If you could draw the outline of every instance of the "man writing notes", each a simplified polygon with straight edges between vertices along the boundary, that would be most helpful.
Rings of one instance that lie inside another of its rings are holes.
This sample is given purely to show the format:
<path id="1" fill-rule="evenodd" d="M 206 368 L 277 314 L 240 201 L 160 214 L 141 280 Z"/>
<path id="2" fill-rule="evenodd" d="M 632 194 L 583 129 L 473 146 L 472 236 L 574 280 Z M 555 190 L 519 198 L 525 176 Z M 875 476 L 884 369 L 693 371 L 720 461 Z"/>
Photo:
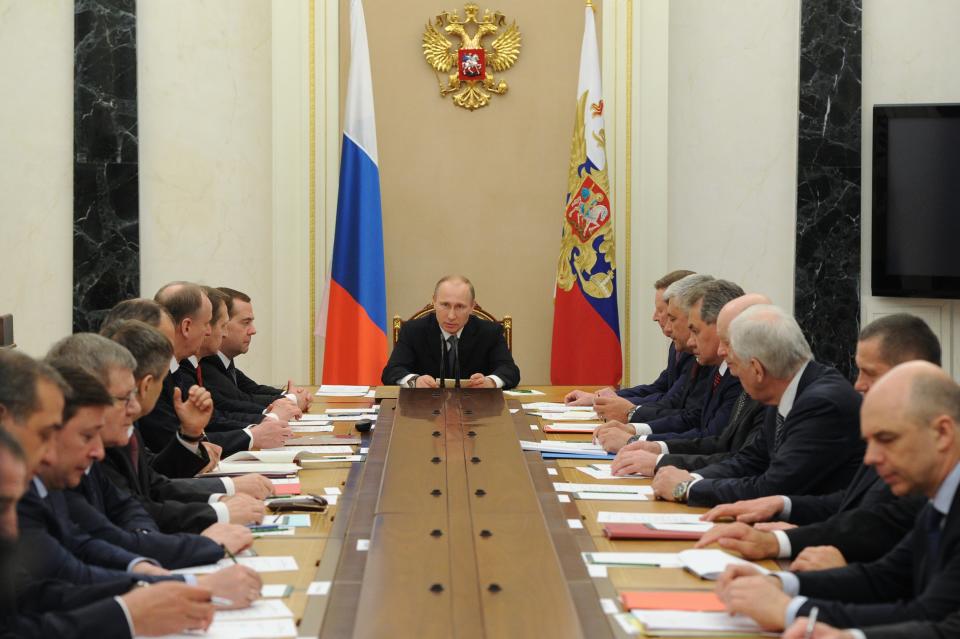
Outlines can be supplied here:
<path id="1" fill-rule="evenodd" d="M 396 384 L 413 388 L 437 388 L 442 371 L 445 379 L 465 379 L 464 387 L 513 388 L 519 383 L 520 373 L 507 346 L 502 327 L 496 323 L 480 319 L 471 314 L 475 306 L 475 291 L 471 282 L 464 276 L 444 276 L 436 285 L 433 297 L 434 314 L 403 323 L 398 340 L 382 374 L 383 384 Z"/>

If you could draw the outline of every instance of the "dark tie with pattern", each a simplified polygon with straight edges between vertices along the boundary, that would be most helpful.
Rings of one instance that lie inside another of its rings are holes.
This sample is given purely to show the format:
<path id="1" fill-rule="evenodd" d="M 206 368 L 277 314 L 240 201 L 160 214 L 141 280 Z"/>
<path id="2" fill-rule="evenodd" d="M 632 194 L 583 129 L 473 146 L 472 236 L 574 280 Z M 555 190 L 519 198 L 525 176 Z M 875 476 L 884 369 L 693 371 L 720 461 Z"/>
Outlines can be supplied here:
<path id="1" fill-rule="evenodd" d="M 135 472 L 139 473 L 139 442 L 135 433 L 130 438 L 128 444 L 128 450 L 132 465 Z"/>
<path id="2" fill-rule="evenodd" d="M 783 434 L 783 428 L 785 420 L 785 417 L 778 412 L 777 411 L 776 418 L 775 441 L 774 451 L 776 451 L 779 447 L 781 443 Z"/>
<path id="3" fill-rule="evenodd" d="M 456 369 L 457 349 L 457 345 L 458 339 L 456 335 L 450 335 L 447 339 L 447 354 L 446 352 L 448 377 L 452 379 L 456 379 L 457 373 Z"/>
<path id="4" fill-rule="evenodd" d="M 198 364 L 195 369 L 196 371 L 197 383 L 200 387 L 204 387 L 202 371 L 198 361 Z"/>
<path id="5" fill-rule="evenodd" d="M 236 385 L 238 384 L 237 379 L 237 375 L 235 366 L 232 360 L 231 360 L 230 364 L 227 369 L 227 372 L 231 378 L 234 384 Z"/>
<path id="6" fill-rule="evenodd" d="M 728 424 L 733 424 L 737 421 L 745 403 L 747 395 L 745 391 L 741 391 L 736 401 L 728 422 Z"/>
<path id="7" fill-rule="evenodd" d="M 938 571 L 939 561 L 938 557 L 942 531 L 942 526 L 944 515 L 935 508 L 931 504 L 926 515 L 925 528 L 927 536 L 927 543 L 928 551 L 926 560 L 927 562 L 927 580 Z"/>
<path id="8" fill-rule="evenodd" d="M 720 384 L 722 379 L 722 376 L 718 368 L 718 370 L 715 373 L 713 380 L 711 394 L 711 396 L 716 390 Z"/>

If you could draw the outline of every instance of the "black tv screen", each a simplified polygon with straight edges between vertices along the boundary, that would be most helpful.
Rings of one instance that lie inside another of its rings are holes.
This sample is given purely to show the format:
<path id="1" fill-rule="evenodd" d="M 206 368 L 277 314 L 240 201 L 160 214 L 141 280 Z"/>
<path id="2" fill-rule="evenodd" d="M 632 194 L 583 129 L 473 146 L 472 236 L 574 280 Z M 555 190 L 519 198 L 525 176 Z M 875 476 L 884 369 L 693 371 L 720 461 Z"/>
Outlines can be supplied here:
<path id="1" fill-rule="evenodd" d="M 872 293 L 878 296 L 960 298 L 960 104 L 940 105 L 874 106 L 873 158 Z"/>

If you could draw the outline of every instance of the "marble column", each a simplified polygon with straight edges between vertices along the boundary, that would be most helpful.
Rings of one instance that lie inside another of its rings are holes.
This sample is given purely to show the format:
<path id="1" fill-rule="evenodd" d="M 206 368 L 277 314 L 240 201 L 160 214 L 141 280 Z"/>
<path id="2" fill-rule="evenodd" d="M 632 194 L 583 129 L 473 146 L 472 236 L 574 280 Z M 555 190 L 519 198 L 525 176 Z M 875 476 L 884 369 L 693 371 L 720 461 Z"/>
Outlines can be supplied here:
<path id="1" fill-rule="evenodd" d="M 799 126 L 795 282 L 795 314 L 810 342 L 817 360 L 834 365 L 845 375 L 854 375 L 854 355 L 860 315 L 861 159 L 861 58 L 862 0 L 802 0 L 799 81 Z"/>
<path id="2" fill-rule="evenodd" d="M 97 330 L 104 313 L 120 300 L 139 295 L 139 251 L 136 38 L 136 0 L 75 0 L 74 165 L 74 234 L 73 325 L 75 331 Z"/>

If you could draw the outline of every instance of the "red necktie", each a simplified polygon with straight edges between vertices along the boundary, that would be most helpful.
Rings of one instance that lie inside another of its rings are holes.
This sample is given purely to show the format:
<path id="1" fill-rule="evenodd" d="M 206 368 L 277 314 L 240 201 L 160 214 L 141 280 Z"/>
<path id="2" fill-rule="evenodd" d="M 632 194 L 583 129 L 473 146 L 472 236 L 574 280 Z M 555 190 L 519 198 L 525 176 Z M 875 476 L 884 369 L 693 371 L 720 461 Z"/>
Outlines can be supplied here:
<path id="1" fill-rule="evenodd" d="M 720 383 L 722 378 L 722 376 L 718 369 L 715 373 L 713 380 L 712 392 L 716 390 Z"/>
<path id="2" fill-rule="evenodd" d="M 128 449 L 132 465 L 137 474 L 139 471 L 139 444 L 136 433 L 135 433 L 129 438 Z"/>
<path id="3" fill-rule="evenodd" d="M 204 387 L 203 380 L 202 370 L 198 362 L 196 369 L 197 382 L 200 387 Z"/>

